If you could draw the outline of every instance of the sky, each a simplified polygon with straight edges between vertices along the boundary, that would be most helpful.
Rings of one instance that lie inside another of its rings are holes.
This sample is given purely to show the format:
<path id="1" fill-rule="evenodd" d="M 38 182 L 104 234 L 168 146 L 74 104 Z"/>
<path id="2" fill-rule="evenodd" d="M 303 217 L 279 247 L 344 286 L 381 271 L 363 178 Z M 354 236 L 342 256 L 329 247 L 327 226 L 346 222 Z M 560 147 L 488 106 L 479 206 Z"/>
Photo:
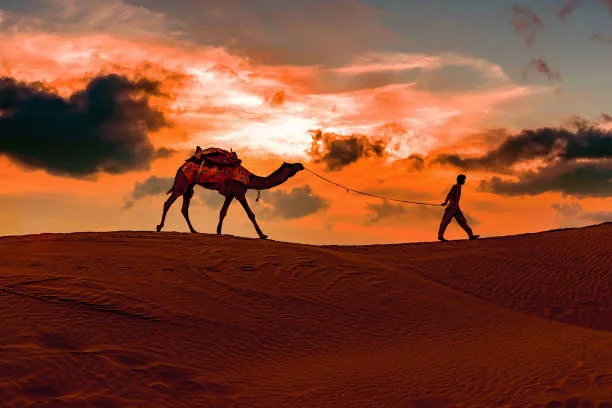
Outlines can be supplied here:
<path id="1" fill-rule="evenodd" d="M 459 172 L 467 175 L 460 205 L 474 231 L 483 236 L 498 236 L 589 225 L 612 220 L 612 7 L 611 0 L 456 1 L 452 0 L 173 0 L 0 0 L 0 213 L 0 235 L 85 231 L 154 230 L 178 167 L 200 146 L 235 150 L 248 170 L 264 177 L 285 162 L 300 162 L 308 169 L 345 187 L 388 198 L 380 199 L 348 192 L 304 170 L 256 200 L 254 190 L 246 195 L 262 229 L 271 239 L 312 244 L 362 244 L 435 241 L 443 207 L 398 203 L 396 199 L 441 204 Z M 198 187 L 189 214 L 196 230 L 214 234 L 223 197 L 215 192 Z M 234 202 L 225 220 L 223 233 L 248 237 L 258 236 L 241 206 Z M 168 214 L 165 230 L 188 232 L 178 200 Z M 467 237 L 454 221 L 445 233 L 448 240 Z"/>

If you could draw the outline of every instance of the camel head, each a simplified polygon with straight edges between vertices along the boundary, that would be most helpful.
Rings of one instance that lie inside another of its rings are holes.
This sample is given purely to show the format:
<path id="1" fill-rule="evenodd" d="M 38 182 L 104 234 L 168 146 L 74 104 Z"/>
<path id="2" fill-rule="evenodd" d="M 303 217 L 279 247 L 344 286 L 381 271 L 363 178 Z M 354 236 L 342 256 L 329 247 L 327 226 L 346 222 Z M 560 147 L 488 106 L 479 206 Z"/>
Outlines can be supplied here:
<path id="1" fill-rule="evenodd" d="M 288 169 L 290 173 L 290 177 L 294 175 L 298 172 L 304 170 L 304 166 L 300 163 L 291 163 L 283 162 L 282 166 L 281 167 Z"/>

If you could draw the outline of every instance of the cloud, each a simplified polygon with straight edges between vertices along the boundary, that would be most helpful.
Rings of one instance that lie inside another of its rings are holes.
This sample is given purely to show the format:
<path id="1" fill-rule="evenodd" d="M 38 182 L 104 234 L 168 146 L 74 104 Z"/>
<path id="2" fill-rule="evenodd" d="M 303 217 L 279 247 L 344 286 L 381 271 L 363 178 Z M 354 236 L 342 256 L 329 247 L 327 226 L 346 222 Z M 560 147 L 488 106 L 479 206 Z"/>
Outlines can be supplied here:
<path id="1" fill-rule="evenodd" d="M 265 190 L 261 191 L 261 199 L 266 208 L 263 214 L 263 217 L 289 219 L 295 219 L 302 218 L 328 208 L 330 203 L 314 193 L 309 185 L 297 187 L 289 191 L 281 190 L 275 190 L 271 191 Z"/>
<path id="2" fill-rule="evenodd" d="M 280 2 L 273 0 L 235 0 L 221 1 L 175 0 L 169 8 L 166 0 L 126 0 L 125 4 L 144 7 L 156 13 L 164 13 L 168 22 L 172 22 L 183 38 L 205 45 L 221 46 L 233 53 L 250 58 L 255 61 L 273 65 L 285 64 L 306 65 L 320 64 L 335 65 L 363 52 L 398 41 L 397 37 L 381 23 L 382 11 L 356 0 L 321 0 Z"/>
<path id="3" fill-rule="evenodd" d="M 608 122 L 612 121 L 612 115 L 606 114 L 607 113 L 602 113 L 601 116 L 604 122 Z"/>
<path id="4" fill-rule="evenodd" d="M 176 153 L 178 152 L 178 150 L 170 148 L 164 147 L 160 147 L 162 148 L 157 149 L 155 154 L 155 158 L 158 159 L 170 157 Z"/>
<path id="5" fill-rule="evenodd" d="M 612 211 L 585 211 L 579 202 L 573 202 L 571 203 L 555 203 L 550 206 L 555 210 L 557 220 L 560 228 L 565 228 L 580 227 L 596 223 L 612 222 Z"/>
<path id="6" fill-rule="evenodd" d="M 151 106 L 148 99 L 152 96 L 161 96 L 159 83 L 148 79 L 131 80 L 126 77 L 112 74 L 94 78 L 81 90 L 68 97 L 62 97 L 41 83 L 27 83 L 5 77 L 0 79 L 0 153 L 28 168 L 45 170 L 52 174 L 73 177 L 86 177 L 100 172 L 118 174 L 136 170 L 146 170 L 156 157 L 166 154 L 167 150 L 157 151 L 148 138 L 148 134 L 170 125 L 163 113 Z"/>
<path id="7" fill-rule="evenodd" d="M 511 13 L 511 17 L 509 21 L 515 33 L 519 36 L 524 36 L 526 45 L 530 48 L 535 40 L 536 30 L 543 27 L 543 22 L 536 14 L 529 9 L 515 4 L 510 10 Z"/>
<path id="8" fill-rule="evenodd" d="M 561 82 L 561 75 L 559 71 L 553 71 L 549 66 L 542 58 L 537 59 L 532 59 L 528 65 L 523 69 L 523 77 L 526 81 L 527 77 L 527 74 L 530 69 L 535 69 L 536 72 L 544 74 L 550 82 Z"/>
<path id="9" fill-rule="evenodd" d="M 148 178 L 142 182 L 136 182 L 133 190 L 131 196 L 136 200 L 141 199 L 145 197 L 153 195 L 164 194 L 172 187 L 175 178 L 165 177 L 158 177 L 153 175 Z"/>
<path id="10" fill-rule="evenodd" d="M 483 120 L 495 120 L 506 108 L 499 105 L 552 90 L 550 86 L 524 86 L 513 83 L 500 66 L 485 60 L 449 53 L 435 55 L 397 52 L 375 52 L 357 37 L 346 38 L 352 51 L 327 50 L 320 44 L 329 44 L 329 38 L 314 45 L 313 50 L 330 56 L 313 59 L 309 57 L 306 66 L 281 56 L 263 62 L 247 56 L 249 47 L 244 44 L 245 53 L 232 53 L 243 46 L 232 45 L 232 35 L 240 36 L 244 27 L 245 41 L 260 34 L 255 28 L 288 23 L 276 21 L 276 17 L 288 15 L 298 18 L 304 6 L 261 0 L 258 8 L 248 1 L 208 2 L 178 0 L 169 10 L 165 1 L 150 0 L 139 2 L 97 0 L 93 3 L 97 8 L 113 10 L 111 3 L 132 7 L 131 11 L 117 5 L 116 14 L 135 12 L 143 22 L 131 21 L 123 26 L 139 25 L 166 33 L 169 37 L 154 40 L 130 37 L 129 33 L 118 35 L 111 31 L 100 34 L 78 29 L 69 34 L 33 32 L 0 35 L 0 70 L 4 62 L 12 77 L 22 80 L 45 80 L 58 89 L 62 95 L 75 89 L 75 83 L 94 72 L 142 73 L 145 63 L 183 74 L 190 78 L 172 89 L 177 99 L 163 108 L 165 115 L 177 125 L 163 135 L 151 135 L 154 146 L 183 147 L 202 143 L 294 157 L 304 156 L 312 141 L 309 129 L 322 129 L 342 135 L 364 135 L 376 142 L 378 128 L 395 121 L 405 130 L 388 143 L 401 142 L 402 148 L 387 152 L 390 156 L 401 158 L 417 153 L 426 154 L 479 128 Z M 332 15 L 339 22 L 355 13 L 377 26 L 380 15 L 376 9 L 368 16 L 364 8 L 352 0 L 327 2 L 315 0 L 308 5 L 322 10 L 322 17 L 305 14 L 307 20 L 313 20 L 309 34 L 299 41 L 315 40 L 309 36 L 320 36 L 319 23 L 327 26 Z M 166 10 L 165 25 L 176 25 L 179 15 L 185 15 L 194 24 L 211 33 L 209 45 L 226 43 L 214 39 L 216 34 L 228 40 L 229 47 L 221 48 L 180 40 L 190 36 L 188 27 L 175 26 L 177 33 L 168 32 L 167 27 L 148 23 L 138 7 L 145 7 L 159 14 Z M 54 11 L 77 21 L 76 16 L 90 12 L 80 3 L 72 0 L 73 11 Z M 271 38 L 271 46 L 286 39 L 266 29 L 261 31 L 264 39 Z M 158 79 L 166 86 L 169 82 L 165 75 L 146 72 L 144 76 Z M 227 37 L 211 31 L 224 20 Z M 344 30 L 346 26 L 336 25 L 335 30 Z M 23 0 L 33 5 L 40 0 Z M 242 19 L 253 24 L 239 25 Z M 25 7 L 35 13 L 37 7 Z M 198 14 L 199 9 L 210 12 Z"/>
<path id="11" fill-rule="evenodd" d="M 560 9 L 557 15 L 560 20 L 565 21 L 569 15 L 571 15 L 580 4 L 580 0 L 566 0 L 564 7 Z"/>
<path id="12" fill-rule="evenodd" d="M 508 136 L 498 147 L 487 152 L 483 155 L 474 157 L 463 157 L 459 155 L 442 154 L 434 158 L 435 163 L 449 164 L 465 170 L 482 169 L 500 171 L 512 171 L 511 167 L 521 162 L 536 159 L 545 159 L 548 163 L 556 160 L 567 161 L 581 159 L 603 159 L 612 157 L 612 131 L 603 130 L 596 127 L 582 125 L 575 131 L 562 128 L 541 128 L 534 130 L 523 130 L 520 134 Z"/>
<path id="13" fill-rule="evenodd" d="M 195 190 L 197 194 L 195 195 L 197 202 L 204 205 L 209 208 L 214 209 L 220 210 L 223 204 L 225 197 L 218 192 L 214 190 L 206 189 L 198 187 Z"/>
<path id="14" fill-rule="evenodd" d="M 536 195 L 546 192 L 559 192 L 565 195 L 579 196 L 606 197 L 612 196 L 612 159 L 596 163 L 561 163 L 546 167 L 538 171 L 531 171 L 520 174 L 517 181 L 504 180 L 499 177 L 494 177 L 490 180 L 482 181 L 479 187 L 480 191 L 488 192 L 507 196 L 530 195 Z"/>
<path id="15" fill-rule="evenodd" d="M 279 91 L 275 92 L 269 100 L 269 104 L 272 106 L 281 106 L 285 103 L 286 97 L 286 96 L 285 92 L 281 90 L 282 91 Z"/>
<path id="16" fill-rule="evenodd" d="M 2 28 L 8 32 L 44 32 L 79 33 L 110 33 L 133 37 L 137 36 L 158 37 L 167 36 L 174 28 L 167 22 L 163 13 L 153 12 L 143 7 L 128 4 L 121 0 L 89 0 L 85 2 L 78 0 L 27 0 L 8 5 L 4 12 L 4 23 Z"/>
<path id="17" fill-rule="evenodd" d="M 318 163 L 322 162 L 326 164 L 328 170 L 333 171 L 337 171 L 350 164 L 355 162 L 364 157 L 383 157 L 386 146 L 385 142 L 381 140 L 373 140 L 364 135 L 357 134 L 346 136 L 339 135 L 331 132 L 324 132 L 320 130 L 311 131 L 312 139 L 312 144 L 308 154 Z"/>
<path id="18" fill-rule="evenodd" d="M 395 225 L 402 223 L 422 221 L 440 221 L 444 210 L 440 207 L 398 204 L 392 203 L 383 199 L 381 203 L 370 203 L 365 206 L 370 215 L 365 223 L 369 225 L 377 223 L 391 222 Z M 468 223 L 472 226 L 476 226 L 480 224 L 478 220 L 467 215 Z"/>
<path id="19" fill-rule="evenodd" d="M 159 195 L 166 193 L 172 186 L 175 178 L 159 177 L 153 175 L 141 182 L 136 182 L 133 189 L 129 194 L 130 198 L 124 202 L 123 210 L 133 207 L 135 201 L 148 196 Z"/>
<path id="20" fill-rule="evenodd" d="M 425 158 L 418 154 L 413 154 L 405 158 L 401 158 L 394 161 L 393 163 L 396 167 L 399 166 L 409 171 L 423 171 L 425 168 Z"/>
<path id="21" fill-rule="evenodd" d="M 454 154 L 442 154 L 432 158 L 432 163 L 450 165 L 466 170 L 482 170 L 515 175 L 514 179 L 504 179 L 496 177 L 481 182 L 479 190 L 504 195 L 534 195 L 549 191 L 578 196 L 610 196 L 612 192 L 612 131 L 594 127 L 585 122 L 576 121 L 577 129 L 573 131 L 563 128 L 542 128 L 534 130 L 524 130 L 517 135 L 508 136 L 496 147 L 479 156 L 465 157 Z"/>

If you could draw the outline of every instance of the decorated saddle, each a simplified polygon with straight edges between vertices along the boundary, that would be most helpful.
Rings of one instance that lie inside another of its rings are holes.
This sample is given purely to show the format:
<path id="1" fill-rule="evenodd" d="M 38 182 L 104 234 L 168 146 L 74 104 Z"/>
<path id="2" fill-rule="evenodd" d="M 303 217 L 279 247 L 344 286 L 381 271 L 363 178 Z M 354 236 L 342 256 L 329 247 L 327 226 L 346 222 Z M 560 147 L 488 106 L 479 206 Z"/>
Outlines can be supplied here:
<path id="1" fill-rule="evenodd" d="M 191 160 L 186 161 L 181 167 L 181 170 L 190 183 L 209 184 L 214 184 L 216 188 L 221 194 L 225 195 L 227 185 L 230 180 L 234 180 L 246 185 L 250 180 L 251 173 L 240 165 L 241 161 L 237 156 L 235 152 L 228 152 L 222 149 L 216 148 L 208 148 L 203 151 L 201 163 Z"/>

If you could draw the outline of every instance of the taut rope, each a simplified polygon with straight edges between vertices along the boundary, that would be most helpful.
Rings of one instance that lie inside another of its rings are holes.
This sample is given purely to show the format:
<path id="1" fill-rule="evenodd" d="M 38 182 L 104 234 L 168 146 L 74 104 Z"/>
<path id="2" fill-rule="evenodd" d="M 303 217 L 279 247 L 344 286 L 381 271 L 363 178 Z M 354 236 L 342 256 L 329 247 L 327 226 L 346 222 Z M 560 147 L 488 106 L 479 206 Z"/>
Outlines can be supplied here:
<path id="1" fill-rule="evenodd" d="M 317 177 L 327 182 L 346 190 L 348 192 L 352 192 L 364 195 L 381 199 L 389 201 L 393 201 L 403 203 L 422 205 L 436 206 L 440 206 L 440 204 L 436 204 L 423 202 L 404 200 L 386 197 L 368 193 L 356 190 L 339 184 L 320 175 L 305 167 L 303 168 Z"/>

